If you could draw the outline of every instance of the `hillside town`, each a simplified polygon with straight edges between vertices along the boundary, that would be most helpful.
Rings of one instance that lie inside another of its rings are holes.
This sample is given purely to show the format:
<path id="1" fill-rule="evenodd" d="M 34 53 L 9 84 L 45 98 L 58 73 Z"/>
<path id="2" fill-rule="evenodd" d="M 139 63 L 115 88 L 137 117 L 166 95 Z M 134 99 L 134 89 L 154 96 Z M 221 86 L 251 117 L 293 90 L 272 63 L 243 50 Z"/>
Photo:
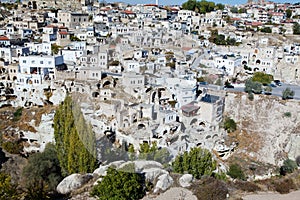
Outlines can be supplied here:
<path id="1" fill-rule="evenodd" d="M 248 2 L 237 6 L 217 4 L 202 10 L 189 4 L 191 0 L 182 5 L 160 5 L 158 1 L 148 4 L 131 5 L 119 2 L 112 3 L 90 0 L 71 0 L 57 1 L 43 0 L 29 1 L 1 0 L 0 9 L 0 109 L 9 107 L 26 109 L 56 107 L 62 104 L 68 95 L 78 104 L 85 120 L 91 127 L 97 141 L 104 137 L 111 139 L 114 148 L 133 147 L 134 152 L 140 152 L 141 144 L 156 145 L 158 149 L 166 148 L 172 158 L 198 147 L 212 151 L 217 158 L 227 160 L 240 144 L 235 141 L 228 141 L 230 131 L 222 123 L 229 118 L 227 110 L 228 104 L 234 107 L 233 102 L 225 99 L 229 96 L 248 93 L 248 99 L 275 98 L 298 102 L 300 96 L 300 4 L 278 3 L 261 0 Z M 27 156 L 33 153 L 44 151 L 48 143 L 55 143 L 53 120 L 55 115 L 55 110 L 41 115 L 41 123 L 37 126 L 35 117 L 26 124 L 34 129 L 9 128 L 2 130 L 16 136 L 26 143 L 22 150 L 22 154 Z M 270 82 L 248 92 L 246 81 L 256 74 L 263 74 L 273 77 Z M 272 158 L 267 161 L 275 166 L 282 165 L 284 158 L 291 157 L 288 151 L 284 155 Z M 297 147 L 291 147 L 294 156 L 300 155 L 300 151 Z M 287 87 L 292 89 L 291 94 L 285 97 L 283 92 Z M 220 163 L 217 170 L 226 172 L 226 166 Z M 168 189 L 157 184 L 154 191 Z M 295 141 L 300 142 L 299 131 Z M 258 156 L 258 161 L 266 161 Z"/>

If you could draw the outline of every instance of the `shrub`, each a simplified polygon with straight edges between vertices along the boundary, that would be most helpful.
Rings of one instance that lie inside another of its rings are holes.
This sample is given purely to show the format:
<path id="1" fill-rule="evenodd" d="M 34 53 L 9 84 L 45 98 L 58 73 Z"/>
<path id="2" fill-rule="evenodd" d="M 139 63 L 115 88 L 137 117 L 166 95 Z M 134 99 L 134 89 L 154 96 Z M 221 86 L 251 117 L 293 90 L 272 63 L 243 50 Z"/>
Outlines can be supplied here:
<path id="1" fill-rule="evenodd" d="M 13 121 L 16 121 L 20 120 L 20 119 L 22 115 L 23 108 L 21 107 L 17 109 L 13 114 Z"/>
<path id="2" fill-rule="evenodd" d="M 299 167 L 300 165 L 300 155 L 296 157 L 296 162 Z"/>
<path id="3" fill-rule="evenodd" d="M 110 167 L 107 171 L 107 176 L 103 177 L 102 181 L 97 184 L 99 185 L 94 186 L 91 193 L 92 196 L 96 196 L 101 200 L 111 199 L 126 200 L 135 200 L 140 199 L 144 196 L 146 191 L 145 188 L 146 188 L 145 183 L 145 178 L 142 174 L 123 172 L 125 171 L 119 171 L 115 169 L 111 168 Z"/>
<path id="4" fill-rule="evenodd" d="M 7 141 L 2 143 L 2 148 L 6 151 L 12 154 L 18 154 L 23 150 L 23 146 L 21 142 L 20 144 L 20 141 Z"/>
<path id="5" fill-rule="evenodd" d="M 252 92 L 249 92 L 248 94 L 248 98 L 251 102 L 252 101 L 254 100 L 254 96 Z"/>
<path id="6" fill-rule="evenodd" d="M 227 174 L 234 179 L 246 180 L 246 178 L 244 172 L 242 170 L 241 166 L 238 164 L 231 164 L 229 167 L 229 172 L 228 170 Z"/>
<path id="7" fill-rule="evenodd" d="M 224 129 L 227 130 L 228 134 L 230 132 L 234 132 L 237 128 L 236 122 L 232 119 L 228 117 L 226 117 L 224 123 Z"/>
<path id="8" fill-rule="evenodd" d="M 281 194 L 285 194 L 291 192 L 289 191 L 296 188 L 296 187 L 292 179 L 286 179 L 282 181 L 278 181 L 274 183 L 275 190 Z"/>
<path id="9" fill-rule="evenodd" d="M 238 181 L 234 183 L 236 188 L 237 188 L 244 191 L 251 192 L 259 191 L 260 189 L 255 183 L 247 181 Z"/>
<path id="10" fill-rule="evenodd" d="M 282 96 L 283 101 L 284 100 L 288 99 L 292 99 L 295 93 L 295 92 L 288 87 L 284 90 L 283 89 Z"/>
<path id="11" fill-rule="evenodd" d="M 228 189 L 226 185 L 223 181 L 218 180 L 211 177 L 205 179 L 202 184 L 193 185 L 195 186 L 192 188 L 193 192 L 199 200 L 206 200 L 210 199 L 217 200 L 222 200 L 226 199 L 226 195 L 228 194 Z"/>
<path id="12" fill-rule="evenodd" d="M 285 112 L 284 115 L 284 117 L 291 117 L 291 112 Z"/>
<path id="13" fill-rule="evenodd" d="M 182 173 L 187 172 L 191 174 L 196 178 L 201 178 L 201 176 L 206 175 L 210 176 L 215 169 L 216 168 L 216 164 L 212 157 L 212 154 L 206 149 L 197 148 L 193 148 L 190 152 L 184 152 L 183 156 L 182 154 L 177 156 L 172 164 L 174 171 L 178 173 Z"/>
<path id="14" fill-rule="evenodd" d="M 284 176 L 288 173 L 292 173 L 296 168 L 297 170 L 297 165 L 296 161 L 294 161 L 290 159 L 286 159 L 283 164 L 284 165 L 280 167 L 280 174 Z"/>

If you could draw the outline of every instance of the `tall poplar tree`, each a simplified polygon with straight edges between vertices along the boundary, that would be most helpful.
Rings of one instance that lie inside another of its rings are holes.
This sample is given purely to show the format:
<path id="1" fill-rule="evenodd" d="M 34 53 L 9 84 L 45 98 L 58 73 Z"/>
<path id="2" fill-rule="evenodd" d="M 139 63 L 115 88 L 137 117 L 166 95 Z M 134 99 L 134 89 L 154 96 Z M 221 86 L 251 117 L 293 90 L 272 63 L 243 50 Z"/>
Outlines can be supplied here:
<path id="1" fill-rule="evenodd" d="M 59 107 L 56 111 L 54 119 L 54 132 L 56 144 L 56 148 L 59 160 L 63 175 L 66 176 L 73 173 L 81 173 L 92 172 L 97 166 L 95 142 L 95 136 L 93 132 L 90 124 L 87 124 L 84 118 L 79 106 L 72 101 L 72 97 L 68 94 L 64 101 Z"/>

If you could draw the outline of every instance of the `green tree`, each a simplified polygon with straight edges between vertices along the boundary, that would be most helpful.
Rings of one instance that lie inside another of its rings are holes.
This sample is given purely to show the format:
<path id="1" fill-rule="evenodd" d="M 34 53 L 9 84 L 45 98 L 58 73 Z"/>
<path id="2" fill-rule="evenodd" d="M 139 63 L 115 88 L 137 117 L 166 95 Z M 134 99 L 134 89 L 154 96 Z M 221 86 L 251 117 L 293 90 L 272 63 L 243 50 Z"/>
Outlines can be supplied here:
<path id="1" fill-rule="evenodd" d="M 217 3 L 215 7 L 216 10 L 224 10 L 225 6 L 224 4 L 218 3 Z"/>
<path id="2" fill-rule="evenodd" d="M 272 33 L 272 29 L 269 27 L 262 27 L 264 28 L 260 29 L 261 32 L 268 33 Z"/>
<path id="3" fill-rule="evenodd" d="M 24 177 L 27 190 L 27 199 L 43 199 L 47 198 L 50 192 L 56 192 L 56 187 L 61 180 L 62 180 L 61 169 L 59 165 L 59 161 L 57 157 L 55 146 L 50 143 L 46 145 L 45 152 L 32 154 L 28 159 L 28 164 L 24 167 L 23 172 L 23 177 Z"/>
<path id="4" fill-rule="evenodd" d="M 8 200 L 6 199 L 15 200 L 20 199 L 20 196 L 17 191 L 17 185 L 12 184 L 10 176 L 6 174 L 1 172 L 0 175 L 0 200 Z"/>
<path id="5" fill-rule="evenodd" d="M 228 117 L 226 117 L 224 121 L 224 129 L 227 130 L 228 133 L 233 132 L 237 129 L 237 127 L 236 122 L 232 119 Z"/>
<path id="6" fill-rule="evenodd" d="M 213 160 L 212 155 L 207 149 L 198 148 L 194 148 L 189 151 L 191 152 L 185 152 L 181 155 L 177 156 L 172 164 L 174 172 L 181 173 L 187 172 L 193 175 L 193 176 L 198 179 L 202 177 L 200 176 L 206 175 L 211 176 L 216 168 L 216 162 Z"/>
<path id="7" fill-rule="evenodd" d="M 102 181 L 97 184 L 99 185 L 94 186 L 90 195 L 98 197 L 99 200 L 108 200 L 106 199 L 115 200 L 137 200 L 143 198 L 146 192 L 145 187 L 145 178 L 142 174 L 126 172 L 122 170 L 117 170 L 110 167 L 107 171 L 107 175 L 103 177 Z"/>
<path id="8" fill-rule="evenodd" d="M 63 176 L 65 176 L 74 173 L 79 173 L 92 172 L 96 167 L 97 162 L 96 157 L 96 146 L 95 136 L 92 130 L 91 125 L 86 123 L 82 113 L 79 106 L 72 101 L 72 97 L 68 94 L 64 101 L 59 107 L 56 112 L 54 119 L 54 132 L 56 144 L 56 148 L 58 157 L 62 171 Z"/>
<path id="9" fill-rule="evenodd" d="M 295 22 L 297 23 L 294 23 L 293 28 L 293 34 L 295 35 L 299 35 L 300 33 L 300 27 L 299 23 Z"/>
<path id="10" fill-rule="evenodd" d="M 282 99 L 284 100 L 288 99 L 292 99 L 295 93 L 295 92 L 288 87 L 282 91 Z"/>
<path id="11" fill-rule="evenodd" d="M 182 4 L 182 9 L 186 10 L 190 10 L 195 11 L 196 6 L 197 2 L 196 0 L 188 0 L 188 1 Z"/>
<path id="12" fill-rule="evenodd" d="M 171 161 L 171 156 L 167 148 L 163 148 L 159 149 L 158 150 L 156 142 L 153 142 L 151 146 L 147 143 L 144 143 L 140 144 L 140 150 L 139 159 L 153 160 L 161 163 L 162 164 L 166 164 Z"/>
<path id="13" fill-rule="evenodd" d="M 231 164 L 229 167 L 229 172 L 228 170 L 227 174 L 234 179 L 237 179 L 246 180 L 245 175 L 240 165 L 238 164 Z"/>
<path id="14" fill-rule="evenodd" d="M 268 95 L 272 94 L 272 87 L 270 86 L 266 86 L 264 90 L 266 92 L 264 93 Z"/>
<path id="15" fill-rule="evenodd" d="M 284 12 L 286 12 L 286 16 L 289 20 L 291 18 L 292 14 L 292 10 L 290 9 L 288 9 Z"/>
<path id="16" fill-rule="evenodd" d="M 269 74 L 267 74 L 263 72 L 256 72 L 253 74 L 252 81 L 254 82 L 258 82 L 264 85 L 266 85 L 270 84 L 273 80 L 273 76 Z"/>
<path id="17" fill-rule="evenodd" d="M 54 44 L 51 45 L 51 50 L 53 54 L 58 54 L 60 48 L 62 48 L 62 47 L 54 43 Z"/>
<path id="18" fill-rule="evenodd" d="M 297 165 L 296 161 L 290 159 L 286 159 L 283 163 L 283 164 L 280 169 L 280 174 L 282 175 L 286 175 L 287 173 L 291 173 L 295 171 L 297 169 Z"/>
<path id="19" fill-rule="evenodd" d="M 237 7 L 233 7 L 229 10 L 233 13 L 238 13 L 238 11 L 239 11 Z"/>

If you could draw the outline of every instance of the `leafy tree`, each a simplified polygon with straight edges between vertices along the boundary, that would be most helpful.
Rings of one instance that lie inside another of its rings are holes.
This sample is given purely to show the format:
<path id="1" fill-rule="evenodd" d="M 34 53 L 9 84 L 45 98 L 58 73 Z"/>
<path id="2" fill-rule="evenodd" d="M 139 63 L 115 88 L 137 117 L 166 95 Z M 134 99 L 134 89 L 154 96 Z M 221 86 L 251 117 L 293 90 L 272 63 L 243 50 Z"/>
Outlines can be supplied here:
<path id="1" fill-rule="evenodd" d="M 222 4 L 218 4 L 218 6 L 216 6 L 214 2 L 212 2 L 204 0 L 199 1 L 195 0 L 189 0 L 181 5 L 184 10 L 189 10 L 194 11 L 199 13 L 204 14 L 208 12 L 210 12 L 216 9 L 223 8 L 225 7 L 223 6 L 222 8 Z"/>
<path id="2" fill-rule="evenodd" d="M 215 7 L 216 10 L 224 10 L 225 6 L 224 4 L 218 3 L 217 3 Z"/>
<path id="3" fill-rule="evenodd" d="M 166 148 L 158 149 L 157 146 L 156 142 L 153 142 L 151 146 L 147 143 L 144 143 L 140 144 L 140 152 L 139 159 L 154 160 L 163 164 L 167 164 L 171 159 L 170 153 L 169 152 Z"/>
<path id="4" fill-rule="evenodd" d="M 174 171 L 178 173 L 182 173 L 187 172 L 193 175 L 193 176 L 198 179 L 202 177 L 200 176 L 206 175 L 211 176 L 213 172 L 216 168 L 216 162 L 213 160 L 212 155 L 207 149 L 198 148 L 194 148 L 189 151 L 191 152 L 184 152 L 183 155 L 179 155 L 177 156 L 172 164 Z"/>
<path id="5" fill-rule="evenodd" d="M 81 41 L 78 37 L 74 36 L 70 36 L 70 40 L 73 41 Z M 58 53 L 57 51 L 56 55 Z"/>
<path id="6" fill-rule="evenodd" d="M 79 106 L 72 101 L 72 97 L 68 94 L 64 101 L 59 107 L 56 111 L 54 119 L 54 132 L 56 144 L 55 143 L 59 162 L 62 169 L 62 174 L 65 176 L 69 174 L 75 173 L 79 173 L 92 172 L 96 167 L 97 162 L 96 157 L 95 136 L 92 130 L 91 125 L 86 123 L 82 113 Z"/>
<path id="7" fill-rule="evenodd" d="M 238 164 L 231 164 L 229 167 L 229 172 L 228 170 L 227 174 L 234 179 L 237 179 L 246 180 L 244 172 L 242 170 L 241 166 Z"/>
<path id="8" fill-rule="evenodd" d="M 264 28 L 260 29 L 261 32 L 268 33 L 272 33 L 272 29 L 269 27 L 262 27 Z"/>
<path id="9" fill-rule="evenodd" d="M 22 146 L 21 140 L 17 139 L 19 140 L 10 141 L 6 141 L 2 143 L 2 148 L 6 151 L 12 154 L 17 154 L 21 153 L 23 149 L 23 144 Z"/>
<path id="10" fill-rule="evenodd" d="M 264 90 L 265 92 L 265 94 L 272 94 L 272 87 L 270 86 L 266 86 Z"/>
<path id="11" fill-rule="evenodd" d="M 51 45 L 51 50 L 53 54 L 58 54 L 60 48 L 62 48 L 62 47 L 54 43 L 54 44 Z"/>
<path id="12" fill-rule="evenodd" d="M 8 200 L 6 199 L 15 200 L 20 199 L 20 196 L 17 191 L 17 185 L 12 184 L 11 179 L 12 178 L 8 175 L 3 173 L 0 173 L 0 200 Z"/>
<path id="13" fill-rule="evenodd" d="M 228 117 L 226 117 L 224 122 L 224 126 L 225 130 L 227 130 L 228 133 L 233 132 L 237 129 L 237 126 L 234 120 Z"/>
<path id="14" fill-rule="evenodd" d="M 293 28 L 293 34 L 295 35 L 299 35 L 300 33 L 300 27 L 299 23 L 295 22 L 297 23 L 294 23 Z"/>
<path id="15" fill-rule="evenodd" d="M 143 198 L 145 194 L 145 177 L 141 174 L 126 172 L 122 170 L 118 170 L 111 168 L 110 167 L 107 171 L 107 176 L 103 177 L 102 181 L 97 184 L 99 185 L 94 186 L 92 190 L 91 195 L 96 196 L 101 200 L 105 200 L 109 199 L 114 200 L 135 200 Z"/>
<path id="16" fill-rule="evenodd" d="M 295 169 L 297 169 L 297 165 L 296 161 L 290 159 L 286 159 L 283 163 L 283 164 L 280 169 L 280 174 L 283 175 L 287 175 L 285 174 L 290 173 L 294 172 Z"/>
<path id="17" fill-rule="evenodd" d="M 292 10 L 291 9 L 287 9 L 286 12 L 286 16 L 289 20 L 291 18 L 292 14 Z"/>
<path id="18" fill-rule="evenodd" d="M 36 153 L 29 156 L 28 163 L 23 170 L 23 177 L 25 178 L 25 182 L 27 190 L 27 199 L 43 199 L 47 198 L 48 194 L 56 191 L 56 187 L 61 180 L 62 180 L 61 169 L 59 165 L 59 161 L 57 157 L 55 146 L 50 143 L 46 145 L 45 151 L 41 153 Z"/>
<path id="19" fill-rule="evenodd" d="M 293 97 L 295 93 L 295 92 L 288 87 L 286 89 L 282 91 L 282 99 L 284 100 L 293 98 Z"/>
<path id="20" fill-rule="evenodd" d="M 252 92 L 256 94 L 261 94 L 262 92 L 262 84 L 258 82 L 254 81 L 253 83 L 252 81 Z"/>
<path id="21" fill-rule="evenodd" d="M 196 6 L 197 2 L 196 0 L 188 0 L 188 1 L 182 4 L 182 9 L 186 10 L 190 10 L 195 11 Z"/>
<path id="22" fill-rule="evenodd" d="M 233 13 L 238 13 L 238 8 L 237 7 L 233 7 L 229 10 Z"/>
<path id="23" fill-rule="evenodd" d="M 259 74 L 255 76 L 256 72 L 252 78 L 246 80 L 245 84 L 245 88 L 244 91 L 248 93 L 252 93 L 252 92 L 256 94 L 261 94 L 263 87 L 262 89 L 263 84 L 268 84 L 270 82 L 269 75 L 265 76 L 266 75 L 260 76 L 259 73 L 263 74 L 265 73 L 258 72 Z"/>
<path id="24" fill-rule="evenodd" d="M 254 82 L 258 82 L 264 85 L 266 85 L 270 84 L 273 80 L 273 76 L 269 74 L 267 74 L 263 72 L 256 72 L 253 74 L 252 81 Z"/>

